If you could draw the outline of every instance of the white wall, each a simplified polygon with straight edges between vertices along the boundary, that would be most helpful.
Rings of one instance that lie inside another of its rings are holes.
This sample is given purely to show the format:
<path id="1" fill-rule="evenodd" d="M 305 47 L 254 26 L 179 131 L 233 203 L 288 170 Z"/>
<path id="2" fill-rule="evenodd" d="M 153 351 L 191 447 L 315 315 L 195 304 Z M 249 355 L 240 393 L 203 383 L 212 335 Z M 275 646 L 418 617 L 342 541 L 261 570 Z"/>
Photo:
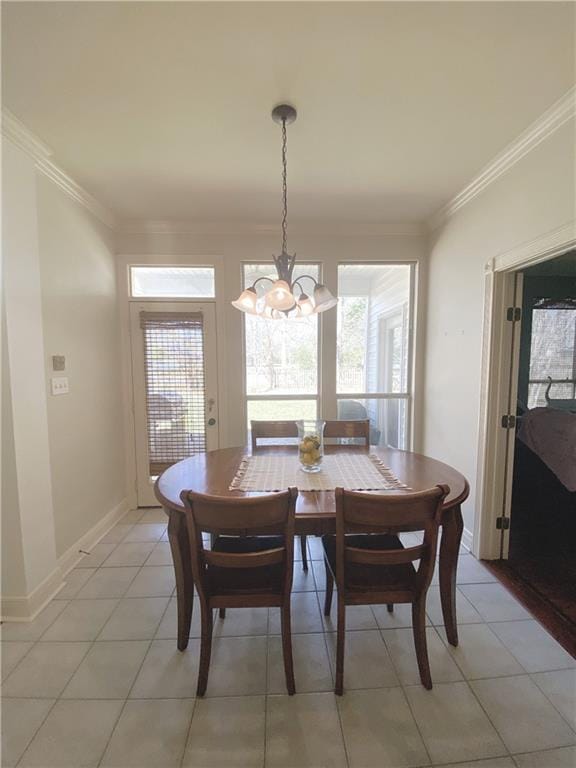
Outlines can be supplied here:
<path id="1" fill-rule="evenodd" d="M 38 223 L 46 381 L 52 376 L 66 375 L 69 380 L 70 394 L 48 397 L 48 421 L 57 555 L 61 555 L 123 501 L 125 494 L 123 418 L 114 244 L 112 232 L 43 175 L 38 175 Z M 61 373 L 52 372 L 51 355 L 65 355 L 67 369 Z"/>
<path id="2" fill-rule="evenodd" d="M 472 533 L 474 525 L 474 506 L 480 395 L 481 339 L 483 314 L 484 266 L 491 258 L 567 224 L 575 218 L 574 153 L 574 124 L 571 120 L 549 137 L 473 200 L 455 213 L 432 237 L 430 247 L 426 326 L 424 409 L 424 452 L 452 465 L 464 473 L 471 483 L 470 499 L 464 506 L 465 527 Z"/>

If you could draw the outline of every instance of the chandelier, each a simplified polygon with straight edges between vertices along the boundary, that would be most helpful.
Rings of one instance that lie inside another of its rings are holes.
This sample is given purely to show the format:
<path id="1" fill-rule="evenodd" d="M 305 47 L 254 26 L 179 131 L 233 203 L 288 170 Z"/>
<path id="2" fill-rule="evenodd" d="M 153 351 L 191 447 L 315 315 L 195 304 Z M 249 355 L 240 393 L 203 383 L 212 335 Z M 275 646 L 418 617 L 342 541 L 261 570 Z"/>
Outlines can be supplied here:
<path id="1" fill-rule="evenodd" d="M 310 275 L 303 275 L 293 280 L 296 253 L 291 255 L 287 252 L 287 136 L 286 125 L 295 121 L 297 114 L 293 106 L 282 104 L 272 110 L 272 119 L 281 125 L 282 133 L 282 193 L 283 209 L 281 226 L 282 234 L 282 249 L 280 255 L 273 257 L 278 276 L 276 280 L 268 277 L 260 277 L 250 286 L 244 290 L 232 305 L 243 312 L 269 319 L 299 318 L 323 312 L 335 306 L 337 301 L 328 288 Z"/>

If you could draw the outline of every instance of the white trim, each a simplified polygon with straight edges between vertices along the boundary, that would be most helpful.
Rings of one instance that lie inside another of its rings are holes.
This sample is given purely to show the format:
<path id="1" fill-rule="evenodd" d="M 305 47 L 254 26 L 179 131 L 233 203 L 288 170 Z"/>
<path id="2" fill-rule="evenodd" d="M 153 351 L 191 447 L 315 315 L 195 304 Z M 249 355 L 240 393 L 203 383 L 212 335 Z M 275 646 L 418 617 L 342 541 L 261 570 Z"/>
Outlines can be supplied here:
<path id="1" fill-rule="evenodd" d="M 77 565 L 83 556 L 78 550 L 91 550 L 124 515 L 129 508 L 125 499 L 109 512 L 61 556 L 59 557 L 57 566 L 33 592 L 26 596 L 12 597 L 2 597 L 1 602 L 1 620 L 9 622 L 14 621 L 32 621 L 64 586 L 66 574 Z"/>
<path id="2" fill-rule="evenodd" d="M 271 222 L 188 220 L 123 220 L 118 223 L 118 231 L 123 234 L 188 234 L 198 236 L 255 235 L 278 236 L 278 222 Z M 302 235 L 306 234 L 319 236 L 334 235 L 341 237 L 421 236 L 426 233 L 422 223 L 395 221 L 369 221 L 365 222 L 327 221 L 318 220 L 307 223 L 295 221 L 291 224 L 291 233 Z M 248 261 L 245 263 L 259 263 L 256 261 Z"/>
<path id="3" fill-rule="evenodd" d="M 514 271 L 557 256 L 576 248 L 576 220 L 498 255 L 485 264 L 485 280 L 482 349 L 482 378 L 480 386 L 479 432 L 476 486 L 476 509 L 473 544 L 474 555 L 483 559 L 497 559 L 500 555 L 500 534 L 496 532 L 495 521 L 500 512 L 497 501 L 503 498 L 503 473 L 500 464 L 502 433 L 497 427 L 502 408 L 502 383 L 509 375 L 511 363 L 510 356 L 510 345 L 506 343 L 505 311 L 508 304 L 506 297 L 506 277 Z"/>
<path id="4" fill-rule="evenodd" d="M 470 552 L 472 551 L 473 535 L 471 531 L 465 527 L 464 527 L 462 535 L 461 544 L 466 549 Z"/>
<path id="5" fill-rule="evenodd" d="M 576 85 L 547 110 L 511 143 L 504 150 L 499 153 L 482 169 L 478 175 L 446 204 L 429 219 L 428 226 L 429 231 L 434 231 L 439 227 L 458 210 L 472 200 L 491 184 L 507 172 L 518 162 L 542 142 L 548 138 L 565 123 L 576 116 Z"/>
<path id="6" fill-rule="evenodd" d="M 38 170 L 46 176 L 73 199 L 91 212 L 94 216 L 111 229 L 116 227 L 116 219 L 112 212 L 98 201 L 67 174 L 50 158 L 53 154 L 53 150 L 43 142 L 14 115 L 4 107 L 2 111 L 2 134 L 34 160 Z"/>

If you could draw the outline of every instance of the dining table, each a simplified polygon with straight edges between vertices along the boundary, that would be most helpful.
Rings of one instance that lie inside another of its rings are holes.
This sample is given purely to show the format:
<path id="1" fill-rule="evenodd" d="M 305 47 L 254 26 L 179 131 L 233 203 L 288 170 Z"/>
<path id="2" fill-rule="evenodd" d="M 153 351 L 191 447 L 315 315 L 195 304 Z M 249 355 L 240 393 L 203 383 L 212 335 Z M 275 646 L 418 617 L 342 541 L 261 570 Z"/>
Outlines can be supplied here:
<path id="1" fill-rule="evenodd" d="M 191 564 L 191 553 L 184 505 L 180 497 L 183 490 L 210 495 L 229 497 L 262 496 L 263 492 L 239 490 L 231 487 L 239 468 L 250 452 L 249 447 L 233 447 L 200 453 L 173 464 L 158 477 L 155 484 L 155 495 L 168 517 L 168 535 L 175 573 L 178 625 L 177 646 L 180 651 L 187 648 L 192 616 L 194 588 Z M 427 490 L 439 484 L 446 484 L 450 490 L 443 503 L 439 555 L 439 584 L 443 619 L 448 642 L 455 647 L 458 643 L 456 604 L 456 576 L 463 526 L 461 505 L 469 496 L 469 484 L 462 474 L 447 464 L 420 454 L 388 447 L 370 446 L 370 455 L 376 458 L 412 491 Z M 335 532 L 335 491 L 299 491 L 295 513 L 295 534 L 320 536 Z M 256 453 L 292 454 L 297 462 L 297 446 L 262 446 Z M 366 451 L 365 447 L 347 445 L 325 445 L 325 453 Z"/>

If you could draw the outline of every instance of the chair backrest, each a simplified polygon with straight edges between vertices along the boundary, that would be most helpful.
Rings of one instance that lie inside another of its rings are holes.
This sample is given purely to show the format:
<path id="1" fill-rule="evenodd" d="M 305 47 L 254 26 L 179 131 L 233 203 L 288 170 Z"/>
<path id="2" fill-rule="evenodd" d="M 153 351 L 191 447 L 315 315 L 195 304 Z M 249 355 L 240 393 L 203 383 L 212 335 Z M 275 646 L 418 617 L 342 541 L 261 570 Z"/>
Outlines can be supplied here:
<path id="1" fill-rule="evenodd" d="M 275 421 L 253 420 L 250 422 L 251 426 L 252 452 L 256 451 L 258 447 L 257 442 L 258 438 L 289 438 L 298 436 L 298 430 L 295 421 Z"/>
<path id="2" fill-rule="evenodd" d="M 401 565 L 420 560 L 417 576 L 417 588 L 419 592 L 428 587 L 433 574 L 436 555 L 438 529 L 441 519 L 443 502 L 449 492 L 447 485 L 438 485 L 429 490 L 381 495 L 336 489 L 336 559 L 337 577 L 340 581 L 339 588 L 344 589 L 346 566 L 349 562 L 361 565 Z M 369 549 L 346 546 L 346 533 L 400 533 L 406 531 L 425 531 L 422 544 L 401 549 Z"/>
<path id="3" fill-rule="evenodd" d="M 326 422 L 324 430 L 324 438 L 359 438 L 365 440 L 365 446 L 369 448 L 370 440 L 370 423 L 369 419 L 364 419 L 360 420 L 334 420 Z"/>
<path id="4" fill-rule="evenodd" d="M 290 591 L 292 578 L 295 506 L 298 493 L 297 488 L 290 488 L 286 491 L 264 496 L 238 498 L 211 496 L 183 490 L 181 497 L 185 507 L 190 544 L 193 578 L 199 593 L 203 597 L 207 589 L 206 576 L 206 567 L 210 566 L 222 568 L 254 568 L 284 563 L 286 570 L 285 588 Z M 252 552 L 218 552 L 204 548 L 203 533 L 236 536 L 261 535 L 282 535 L 283 546 Z"/>

